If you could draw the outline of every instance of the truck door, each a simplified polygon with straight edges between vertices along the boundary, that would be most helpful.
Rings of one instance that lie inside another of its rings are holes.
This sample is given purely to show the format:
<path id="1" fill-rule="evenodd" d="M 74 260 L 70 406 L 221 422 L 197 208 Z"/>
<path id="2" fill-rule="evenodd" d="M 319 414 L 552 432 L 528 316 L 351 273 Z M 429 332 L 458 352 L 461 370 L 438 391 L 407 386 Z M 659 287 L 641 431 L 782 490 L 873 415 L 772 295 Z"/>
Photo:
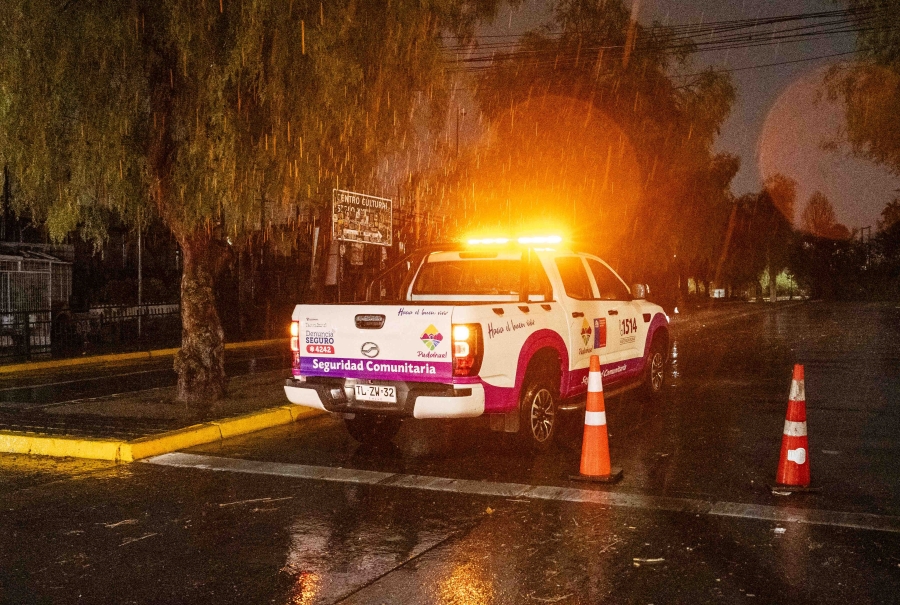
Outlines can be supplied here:
<path id="1" fill-rule="evenodd" d="M 561 256 L 554 259 L 565 291 L 560 294 L 560 298 L 564 299 L 563 307 L 567 313 L 568 331 L 568 344 L 570 360 L 570 371 L 588 368 L 590 356 L 595 353 L 604 356 L 607 352 L 605 339 L 608 330 L 597 321 L 601 316 L 601 310 L 585 265 L 582 257 L 574 256 Z M 601 364 L 608 361 L 601 356 Z"/>
<path id="2" fill-rule="evenodd" d="M 597 259 L 585 258 L 596 285 L 606 321 L 607 337 L 607 344 L 614 353 L 611 360 L 619 361 L 642 357 L 647 327 L 640 316 L 626 285 L 609 267 Z"/>

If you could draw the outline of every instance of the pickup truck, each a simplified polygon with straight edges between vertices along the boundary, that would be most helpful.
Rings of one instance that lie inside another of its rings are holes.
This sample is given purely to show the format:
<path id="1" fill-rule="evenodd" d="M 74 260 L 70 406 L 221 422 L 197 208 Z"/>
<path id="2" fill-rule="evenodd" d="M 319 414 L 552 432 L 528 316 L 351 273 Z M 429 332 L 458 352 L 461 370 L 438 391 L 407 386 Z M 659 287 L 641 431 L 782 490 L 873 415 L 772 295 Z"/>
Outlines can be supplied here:
<path id="1" fill-rule="evenodd" d="M 629 286 L 600 258 L 559 247 L 560 239 L 522 238 L 518 241 L 486 240 L 432 247 L 410 254 L 370 282 L 366 303 L 295 306 L 291 326 L 292 374 L 283 387 L 290 402 L 342 415 L 351 436 L 362 443 L 377 444 L 392 440 L 403 419 L 467 418 L 489 415 L 492 430 L 519 433 L 534 450 L 548 449 L 558 431 L 560 411 L 584 405 L 590 356 L 599 355 L 606 392 L 641 386 L 652 399 L 661 396 L 669 347 L 669 320 L 661 307 L 645 300 L 646 285 Z"/>

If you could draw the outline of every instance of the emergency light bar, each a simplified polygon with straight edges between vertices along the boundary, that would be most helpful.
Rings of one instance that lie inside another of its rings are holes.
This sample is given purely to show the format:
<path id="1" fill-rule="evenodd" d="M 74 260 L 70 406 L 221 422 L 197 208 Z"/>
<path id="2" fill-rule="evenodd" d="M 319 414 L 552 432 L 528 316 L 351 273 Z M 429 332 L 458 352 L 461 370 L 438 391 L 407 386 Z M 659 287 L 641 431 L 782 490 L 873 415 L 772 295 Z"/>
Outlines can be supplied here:
<path id="1" fill-rule="evenodd" d="M 521 245 L 535 245 L 558 244 L 562 242 L 562 237 L 555 235 L 541 236 L 520 237 L 515 241 Z M 511 242 L 509 238 L 484 238 L 482 239 L 471 239 L 466 242 L 470 245 L 505 245 Z"/>

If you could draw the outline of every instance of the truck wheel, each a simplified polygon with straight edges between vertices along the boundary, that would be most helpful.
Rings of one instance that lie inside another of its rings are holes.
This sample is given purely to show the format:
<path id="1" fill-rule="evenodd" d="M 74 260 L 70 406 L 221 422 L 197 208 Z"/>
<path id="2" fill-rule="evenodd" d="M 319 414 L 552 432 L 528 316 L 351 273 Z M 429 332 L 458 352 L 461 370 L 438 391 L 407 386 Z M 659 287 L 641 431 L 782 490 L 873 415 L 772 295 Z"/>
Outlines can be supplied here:
<path id="1" fill-rule="evenodd" d="M 366 414 L 355 414 L 354 418 L 344 418 L 345 424 L 350 435 L 357 441 L 365 445 L 376 446 L 383 446 L 388 444 L 398 432 L 401 422 L 400 418 Z"/>
<path id="2" fill-rule="evenodd" d="M 664 388 L 666 353 L 665 345 L 661 339 L 657 338 L 651 344 L 650 351 L 646 363 L 646 372 L 644 386 L 644 391 L 651 399 L 658 400 L 662 398 L 664 394 Z"/>
<path id="3" fill-rule="evenodd" d="M 520 433 L 528 445 L 535 451 L 545 451 L 549 449 L 557 431 L 560 420 L 558 412 L 558 397 L 557 392 L 548 380 L 534 379 L 527 383 L 520 405 Z"/>

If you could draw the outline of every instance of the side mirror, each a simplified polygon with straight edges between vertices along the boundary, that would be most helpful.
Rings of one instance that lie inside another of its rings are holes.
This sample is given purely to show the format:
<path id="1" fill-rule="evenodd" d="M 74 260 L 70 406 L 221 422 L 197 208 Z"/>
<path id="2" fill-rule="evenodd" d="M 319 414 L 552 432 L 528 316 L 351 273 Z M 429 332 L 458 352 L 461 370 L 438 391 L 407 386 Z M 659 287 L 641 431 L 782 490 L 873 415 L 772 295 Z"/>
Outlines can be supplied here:
<path id="1" fill-rule="evenodd" d="M 645 299 L 650 292 L 650 287 L 646 284 L 633 284 L 631 287 L 631 293 L 634 299 L 639 300 Z"/>

